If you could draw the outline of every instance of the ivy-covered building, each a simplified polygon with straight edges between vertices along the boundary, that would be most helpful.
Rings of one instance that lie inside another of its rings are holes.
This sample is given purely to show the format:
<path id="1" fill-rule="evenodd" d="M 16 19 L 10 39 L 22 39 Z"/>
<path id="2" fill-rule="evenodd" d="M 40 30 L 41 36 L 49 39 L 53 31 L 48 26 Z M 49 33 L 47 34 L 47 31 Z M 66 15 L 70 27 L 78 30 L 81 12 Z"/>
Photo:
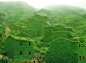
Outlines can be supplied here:
<path id="1" fill-rule="evenodd" d="M 36 37 L 37 35 L 37 30 L 35 29 L 24 29 L 20 30 L 20 33 L 26 33 L 32 36 L 32 37 Z"/>
<path id="2" fill-rule="evenodd" d="M 30 40 L 24 39 L 26 38 L 21 38 L 17 36 L 10 35 L 10 37 L 9 35 L 5 41 L 4 40 L 4 45 L 6 52 L 7 57 L 12 58 L 14 60 L 23 60 L 30 59 L 34 58 L 35 51 L 34 47 L 34 43 Z"/>
<path id="3" fill-rule="evenodd" d="M 68 39 L 73 38 L 71 34 L 72 30 L 71 28 L 66 27 L 59 25 L 55 25 L 57 26 L 50 26 L 44 27 L 44 42 L 47 43 L 48 43 L 57 38 L 62 37 L 67 38 Z"/>
<path id="4" fill-rule="evenodd" d="M 59 38 L 58 38 L 54 40 L 51 42 L 50 43 L 50 47 L 48 51 L 46 51 L 45 58 L 45 63 L 84 63 L 84 61 L 83 61 L 85 56 L 84 49 L 84 47 L 83 47 L 81 42 L 76 40 L 77 39 L 73 39 L 71 40 L 61 37 Z"/>
<path id="5" fill-rule="evenodd" d="M 26 29 L 32 30 L 30 29 L 34 30 L 37 30 L 37 36 L 43 36 L 44 34 L 44 26 L 50 26 L 50 25 L 47 21 L 45 17 L 38 15 L 36 15 L 31 18 L 26 22 L 25 23 L 26 25 Z"/>
<path id="6" fill-rule="evenodd" d="M 50 26 L 44 27 L 44 43 L 47 44 L 47 42 L 50 46 L 49 49 L 46 53 L 45 58 L 45 63 L 84 63 L 85 56 L 84 45 L 81 39 L 81 42 L 79 38 L 73 38 L 72 34 L 70 33 L 73 32 L 71 28 L 62 26 L 61 25 L 57 25 L 55 26 Z"/>
<path id="7" fill-rule="evenodd" d="M 44 25 L 42 21 L 39 21 L 35 19 L 31 18 L 28 22 L 27 20 L 28 25 L 27 23 L 27 29 L 32 29 L 37 30 L 37 36 L 42 36 L 43 34 L 43 27 Z"/>

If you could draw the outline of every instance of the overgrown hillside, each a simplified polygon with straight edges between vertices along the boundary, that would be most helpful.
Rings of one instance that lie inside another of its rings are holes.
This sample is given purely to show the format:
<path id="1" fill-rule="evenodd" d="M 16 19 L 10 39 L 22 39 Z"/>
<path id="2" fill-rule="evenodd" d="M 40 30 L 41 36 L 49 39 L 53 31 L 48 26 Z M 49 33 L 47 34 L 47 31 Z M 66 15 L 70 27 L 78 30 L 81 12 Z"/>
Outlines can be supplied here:
<path id="1" fill-rule="evenodd" d="M 37 62 L 39 57 L 43 62 L 46 61 L 46 52 L 48 55 L 47 57 L 50 56 L 49 58 L 53 58 L 54 59 L 58 52 L 58 51 L 62 52 L 62 53 L 62 54 L 58 54 L 60 56 L 56 59 L 55 59 L 57 62 L 57 59 L 62 57 L 63 60 L 63 56 L 61 55 L 64 54 L 65 60 L 67 56 L 69 57 L 67 58 L 70 62 L 69 58 L 71 59 L 73 55 L 75 56 L 75 54 L 76 49 L 78 51 L 80 52 L 80 53 L 79 54 L 83 54 L 85 53 L 79 51 L 82 51 L 85 50 L 81 47 L 83 47 L 83 42 L 85 42 L 86 36 L 86 10 L 81 8 L 76 7 L 67 5 L 54 5 L 46 6 L 45 8 L 38 10 L 31 6 L 24 2 L 20 1 L 16 1 L 12 2 L 12 1 L 10 2 L 0 2 L 0 52 L 1 50 L 0 54 L 6 52 L 4 53 L 8 53 L 8 58 L 12 58 L 11 57 L 9 54 L 9 51 L 14 59 L 15 56 L 17 60 L 18 61 L 20 61 L 17 55 L 16 56 L 17 52 L 16 51 L 19 51 L 20 53 L 19 57 L 23 60 L 25 59 L 25 63 L 33 53 L 31 52 L 35 52 L 34 55 L 36 56 L 33 58 L 37 58 Z M 26 57 L 26 54 L 28 57 L 28 52 L 30 56 L 28 58 L 24 58 L 22 52 L 23 50 L 25 53 L 24 57 L 25 56 Z M 75 59 L 77 57 L 82 55 L 78 55 L 78 53 L 76 55 L 77 56 L 73 58 Z M 11 48 L 9 48 L 13 45 L 16 45 Z M 29 46 L 33 48 L 29 49 L 28 48 Z M 59 49 L 57 50 L 59 51 L 54 50 L 57 48 Z M 55 45 L 59 44 L 57 47 Z M 62 47 L 63 48 L 58 48 L 58 47 Z M 15 51 L 14 51 L 13 47 L 14 48 L 15 48 Z M 14 62 L 14 63 L 18 63 L 19 62 Z M 62 63 L 66 63 L 65 61 Z M 55 54 L 52 56 L 50 55 Z M 34 45 L 32 44 L 33 42 L 34 44 Z M 62 51 L 59 50 L 62 49 Z M 67 55 L 66 57 L 65 55 L 65 54 Z M 63 38 L 58 38 L 61 37 Z M 5 47 L 7 46 L 8 48 Z M 6 49 L 7 51 L 4 50 Z M 83 49 L 83 50 L 79 50 L 82 49 Z M 84 57 L 83 55 L 82 58 Z M 5 39 L 5 43 L 4 41 Z M 80 40 L 80 44 L 79 42 Z M 18 47 L 16 46 L 20 46 Z M 71 47 L 72 45 L 73 47 Z M 15 47 L 17 47 L 16 49 Z M 71 49 L 73 48 L 73 50 Z M 70 52 L 69 50 L 70 48 Z M 12 54 L 11 52 L 12 50 Z M 67 52 L 65 52 L 66 50 Z M 15 52 L 15 54 L 13 53 Z M 69 53 L 67 54 L 65 53 Z M 3 63 L 5 63 L 4 61 Z M 64 45 L 66 46 L 63 46 Z M 78 47 L 80 48 L 77 48 Z M 71 52 L 72 51 L 74 52 Z"/>
<path id="2" fill-rule="evenodd" d="M 52 12 L 58 15 L 60 15 L 59 13 L 63 14 L 64 15 L 68 13 L 70 15 L 70 13 L 74 14 L 74 15 L 78 13 L 83 14 L 86 13 L 86 9 L 80 8 L 80 7 L 71 6 L 71 5 L 48 5 L 48 6 L 44 7 L 44 9 L 46 9 L 46 10 L 51 10 Z M 58 13 L 56 13 L 57 11 Z M 74 12 L 76 13 L 74 14 Z M 66 13 L 64 14 L 64 13 Z M 62 12 L 62 13 L 61 12 Z"/>
<path id="3" fill-rule="evenodd" d="M 72 28 L 74 32 L 73 31 L 73 36 L 77 37 L 80 36 L 78 37 L 82 36 L 86 38 L 85 33 L 85 31 L 86 27 L 85 29 L 86 25 L 86 17 L 85 19 L 86 15 L 86 9 L 81 8 L 73 6 L 67 5 L 51 5 L 47 6 L 43 9 L 50 10 L 51 14 L 49 17 L 50 21 L 49 21 L 51 25 L 55 26 L 55 25 L 59 24 L 63 25 L 67 27 L 72 27 Z"/>
<path id="4" fill-rule="evenodd" d="M 3 20 L 7 23 L 17 23 L 15 22 L 21 23 L 19 22 L 23 21 L 28 18 L 34 15 L 32 14 L 34 13 L 36 9 L 31 6 L 27 3 L 20 1 L 11 1 L 9 2 L 0 2 L 0 12 L 4 12 L 6 15 L 5 20 Z"/>
<path id="5" fill-rule="evenodd" d="M 47 18 L 50 24 L 54 26 L 54 25 L 59 24 L 63 25 L 67 27 L 72 27 L 74 30 L 74 36 L 80 36 L 84 35 L 85 32 L 84 29 L 81 29 L 86 26 L 85 23 L 86 25 L 86 21 L 85 16 L 86 10 L 82 8 L 77 7 L 68 5 L 51 5 L 47 6 L 43 9 L 41 9 L 37 11 L 35 10 L 38 10 L 32 7 L 33 6 L 27 5 L 29 4 L 21 1 L 17 1 L 13 2 L 0 2 L 0 9 L 1 7 L 0 12 L 3 14 L 1 19 L 0 21 L 1 25 L 0 26 L 3 31 L 4 31 L 5 25 L 7 25 L 11 23 L 14 23 L 20 26 L 23 26 L 24 28 L 25 24 L 24 22 L 28 20 L 30 18 L 36 14 L 43 15 L 41 16 L 45 16 L 49 17 Z"/>
<path id="6" fill-rule="evenodd" d="M 6 39 L 4 38 L 5 34 L 6 26 L 8 26 L 12 23 L 13 23 L 19 26 L 24 26 L 24 21 L 27 21 L 30 17 L 34 16 L 34 12 L 37 10 L 35 8 L 29 5 L 29 4 L 22 1 L 12 1 L 8 2 L 0 2 L 0 33 L 4 34 L 3 35 L 2 38 L 0 42 L 4 40 L 2 39 Z"/>

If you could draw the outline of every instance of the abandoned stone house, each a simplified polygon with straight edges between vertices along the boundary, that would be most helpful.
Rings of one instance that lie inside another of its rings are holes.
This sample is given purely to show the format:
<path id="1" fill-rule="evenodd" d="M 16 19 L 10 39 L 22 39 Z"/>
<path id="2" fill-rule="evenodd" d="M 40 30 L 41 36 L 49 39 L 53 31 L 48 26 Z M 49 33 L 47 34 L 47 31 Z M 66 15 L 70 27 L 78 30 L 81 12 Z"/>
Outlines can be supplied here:
<path id="1" fill-rule="evenodd" d="M 43 36 L 44 32 L 44 26 L 50 26 L 49 22 L 47 22 L 45 18 L 39 15 L 36 15 L 31 18 L 25 23 L 27 27 L 26 28 L 26 29 L 30 29 L 31 30 L 32 29 L 37 31 L 37 36 Z"/>
<path id="2" fill-rule="evenodd" d="M 73 38 L 71 34 L 72 30 L 71 28 L 65 27 L 61 25 L 58 25 L 54 26 L 50 26 L 44 27 L 44 42 L 47 43 L 48 43 L 57 38 L 62 37 L 63 37 L 68 39 Z"/>
<path id="3" fill-rule="evenodd" d="M 23 60 L 30 59 L 34 58 L 35 51 L 34 47 L 34 43 L 30 40 L 24 39 L 26 38 L 21 38 L 17 36 L 10 35 L 10 37 L 9 35 L 5 41 L 4 40 L 4 45 L 6 52 L 7 57 L 12 58 L 14 60 Z"/>
<path id="4" fill-rule="evenodd" d="M 35 19 L 31 18 L 31 20 L 30 18 L 28 22 L 27 20 L 27 29 L 33 29 L 37 30 L 37 36 L 42 36 L 43 34 L 43 26 L 44 26 L 46 25 L 42 23 L 45 23 L 43 21 L 39 21 Z"/>
<path id="5" fill-rule="evenodd" d="M 74 41 L 77 39 L 74 39 L 70 40 L 65 38 L 59 37 L 61 38 L 58 38 L 54 40 L 51 42 L 50 43 L 50 47 L 49 51 L 46 52 L 45 57 L 45 63 L 84 63 L 85 54 L 83 44 L 79 41 Z"/>
<path id="6" fill-rule="evenodd" d="M 73 37 L 71 33 L 72 32 L 73 32 L 71 28 L 62 26 L 61 25 L 57 25 L 55 26 L 50 26 L 44 27 L 44 43 L 49 43 L 50 44 L 50 48 L 48 49 L 51 50 L 47 52 L 45 56 L 45 62 L 48 63 L 84 63 L 84 61 L 83 61 L 85 57 L 84 47 L 83 43 L 81 43 L 78 39 L 74 38 Z"/>

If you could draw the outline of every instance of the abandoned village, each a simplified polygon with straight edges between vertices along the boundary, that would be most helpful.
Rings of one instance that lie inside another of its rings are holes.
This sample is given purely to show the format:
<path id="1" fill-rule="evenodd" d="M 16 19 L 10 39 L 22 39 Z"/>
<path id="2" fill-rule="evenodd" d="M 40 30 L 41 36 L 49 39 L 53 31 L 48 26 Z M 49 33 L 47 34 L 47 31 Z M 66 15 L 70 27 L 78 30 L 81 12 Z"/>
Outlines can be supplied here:
<path id="1" fill-rule="evenodd" d="M 82 41 L 81 38 L 77 37 L 73 37 L 72 34 L 73 31 L 71 27 L 65 27 L 61 25 L 59 25 L 51 26 L 51 23 L 50 25 L 47 17 L 44 17 L 39 15 L 35 15 L 26 22 L 25 21 L 26 26 L 24 28 L 14 24 L 13 23 L 7 26 L 6 25 L 5 35 L 8 37 L 4 40 L 3 44 L 4 48 L 2 49 L 4 50 L 1 54 L 3 59 L 4 57 L 9 58 L 9 60 L 15 63 L 19 62 L 21 63 L 21 61 L 26 61 L 28 63 L 45 63 L 43 62 L 48 63 L 85 63 L 85 54 L 86 52 L 85 47 L 86 49 L 85 41 Z M 36 38 L 40 40 L 41 41 L 37 41 Z"/>

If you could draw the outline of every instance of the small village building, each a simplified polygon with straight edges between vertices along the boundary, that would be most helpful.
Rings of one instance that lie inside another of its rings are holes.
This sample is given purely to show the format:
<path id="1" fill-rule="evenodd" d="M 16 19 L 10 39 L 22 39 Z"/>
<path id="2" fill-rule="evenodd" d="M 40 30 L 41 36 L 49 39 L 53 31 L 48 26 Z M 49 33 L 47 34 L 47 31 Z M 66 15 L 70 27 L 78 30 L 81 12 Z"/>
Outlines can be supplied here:
<path id="1" fill-rule="evenodd" d="M 72 33 L 71 35 L 72 29 L 71 28 L 65 27 L 61 25 L 58 25 L 54 26 L 48 26 L 44 27 L 44 41 L 43 39 L 44 43 L 48 43 L 55 39 L 60 37 L 67 38 L 68 39 L 73 38 Z"/>
<path id="2" fill-rule="evenodd" d="M 34 47 L 34 43 L 30 40 L 24 39 L 26 38 L 22 38 L 18 36 L 9 35 L 11 36 L 8 36 L 6 40 L 4 41 L 4 45 L 6 52 L 7 57 L 10 58 L 11 58 L 16 61 L 17 60 L 21 60 L 19 61 L 23 60 L 21 61 L 25 60 L 28 60 L 34 58 L 35 51 Z"/>
<path id="3" fill-rule="evenodd" d="M 30 18 L 27 22 L 27 29 L 32 29 L 37 30 L 37 36 L 42 36 L 43 34 L 43 26 L 45 25 L 43 21 L 40 21 L 36 19 L 31 18 L 31 20 Z"/>
<path id="4" fill-rule="evenodd" d="M 40 15 L 36 15 L 31 18 L 25 23 L 27 27 L 25 28 L 27 29 L 29 29 L 32 30 L 30 29 L 37 30 L 37 36 L 43 36 L 44 34 L 44 26 L 50 26 L 49 22 L 47 22 L 46 18 Z M 20 30 L 20 32 L 21 32 L 21 31 Z M 33 34 L 34 34 L 34 33 L 33 32 Z"/>
<path id="5" fill-rule="evenodd" d="M 73 40 L 75 41 L 73 41 L 65 38 L 60 37 L 60 38 L 55 39 L 51 42 L 50 43 L 50 47 L 49 51 L 46 51 L 45 58 L 45 63 L 84 63 L 84 59 L 85 55 L 83 51 L 85 50 L 82 49 L 82 45 L 79 44 L 82 44 L 78 41 Z M 80 53 L 80 51 L 81 51 L 81 52 Z"/>

